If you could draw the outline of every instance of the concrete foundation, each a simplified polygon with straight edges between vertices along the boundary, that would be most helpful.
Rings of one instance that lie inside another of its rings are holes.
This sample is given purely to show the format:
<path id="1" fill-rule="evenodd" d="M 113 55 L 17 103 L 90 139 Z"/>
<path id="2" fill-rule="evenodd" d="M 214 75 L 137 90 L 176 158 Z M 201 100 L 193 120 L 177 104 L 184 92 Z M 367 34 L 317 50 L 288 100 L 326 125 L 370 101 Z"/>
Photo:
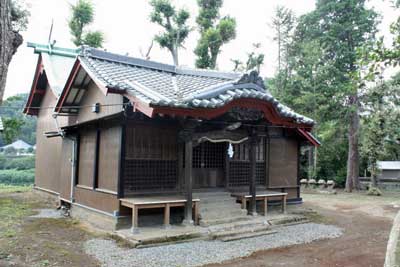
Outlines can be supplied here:
<path id="1" fill-rule="evenodd" d="M 71 206 L 71 217 L 75 218 L 81 221 L 82 223 L 87 224 L 100 230 L 109 231 L 115 231 L 122 228 L 126 228 L 130 226 L 131 222 L 130 217 L 126 216 L 117 216 L 101 211 L 96 210 L 79 204 L 74 202 Z"/>

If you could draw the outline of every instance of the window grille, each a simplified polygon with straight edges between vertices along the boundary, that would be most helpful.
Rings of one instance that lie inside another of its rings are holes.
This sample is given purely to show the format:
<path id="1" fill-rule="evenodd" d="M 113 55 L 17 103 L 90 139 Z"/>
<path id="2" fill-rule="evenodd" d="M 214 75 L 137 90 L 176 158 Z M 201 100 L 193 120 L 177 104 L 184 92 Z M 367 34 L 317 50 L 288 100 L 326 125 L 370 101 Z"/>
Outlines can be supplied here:
<path id="1" fill-rule="evenodd" d="M 249 176 L 250 172 L 249 149 L 249 145 L 246 141 L 246 143 L 236 144 L 233 145 L 234 153 L 233 158 L 229 160 L 229 187 L 244 186 L 248 186 L 250 177 Z M 265 151 L 265 138 L 261 138 L 259 144 L 256 148 L 256 185 L 266 185 L 266 174 Z"/>
<path id="2" fill-rule="evenodd" d="M 224 168 L 225 157 L 226 147 L 226 143 L 218 143 L 204 142 L 197 146 L 193 150 L 193 161 L 192 159 L 193 168 Z"/>

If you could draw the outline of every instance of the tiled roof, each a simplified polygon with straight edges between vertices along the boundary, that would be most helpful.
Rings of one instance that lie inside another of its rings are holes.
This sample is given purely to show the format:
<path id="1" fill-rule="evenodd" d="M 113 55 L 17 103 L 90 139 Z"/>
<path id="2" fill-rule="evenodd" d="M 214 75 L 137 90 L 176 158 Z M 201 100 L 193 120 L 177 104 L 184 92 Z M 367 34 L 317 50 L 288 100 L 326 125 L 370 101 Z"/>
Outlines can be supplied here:
<path id="1" fill-rule="evenodd" d="M 186 108 L 216 108 L 221 107 L 233 100 L 240 98 L 251 98 L 263 100 L 272 104 L 281 116 L 293 119 L 298 123 L 313 124 L 313 120 L 295 112 L 275 99 L 264 86 L 262 79 L 254 72 L 247 74 L 188 69 L 111 53 L 91 48 L 83 48 L 79 57 L 82 65 L 89 69 L 92 74 L 107 87 L 116 90 L 125 90 L 142 101 L 154 106 L 162 106 Z"/>

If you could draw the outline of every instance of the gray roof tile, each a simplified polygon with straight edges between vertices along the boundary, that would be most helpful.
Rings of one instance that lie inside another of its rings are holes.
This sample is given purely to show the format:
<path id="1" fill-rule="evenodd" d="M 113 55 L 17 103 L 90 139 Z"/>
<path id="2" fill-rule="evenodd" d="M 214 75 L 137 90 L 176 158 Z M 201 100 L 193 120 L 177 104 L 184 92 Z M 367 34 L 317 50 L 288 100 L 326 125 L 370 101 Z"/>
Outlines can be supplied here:
<path id="1" fill-rule="evenodd" d="M 187 69 L 150 61 L 119 55 L 91 48 L 84 48 L 79 58 L 84 65 L 88 67 L 95 76 L 108 87 L 124 90 L 145 102 L 157 106 L 166 106 L 191 108 L 213 108 L 220 107 L 237 98 L 253 98 L 267 101 L 272 104 L 281 115 L 285 117 L 294 119 L 297 123 L 314 124 L 313 120 L 295 112 L 286 106 L 278 102 L 264 87 L 263 81 L 254 73 L 246 74 L 217 72 L 217 71 Z"/>

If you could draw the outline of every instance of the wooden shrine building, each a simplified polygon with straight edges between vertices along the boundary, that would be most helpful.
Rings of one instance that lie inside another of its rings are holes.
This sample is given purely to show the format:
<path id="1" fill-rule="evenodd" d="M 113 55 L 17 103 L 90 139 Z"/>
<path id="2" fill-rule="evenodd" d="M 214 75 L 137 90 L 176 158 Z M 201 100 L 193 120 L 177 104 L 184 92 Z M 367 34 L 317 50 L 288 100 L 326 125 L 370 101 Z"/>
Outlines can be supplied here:
<path id="1" fill-rule="evenodd" d="M 288 203 L 301 203 L 299 187 L 299 152 L 302 145 L 320 145 L 310 132 L 314 124 L 313 120 L 296 113 L 276 100 L 265 87 L 264 82 L 257 72 L 246 74 L 188 69 L 120 55 L 86 47 L 77 50 L 54 47 L 49 45 L 29 44 L 39 56 L 29 98 L 23 112 L 38 117 L 35 188 L 58 197 L 62 203 L 70 205 L 72 214 L 86 219 L 99 226 L 112 229 L 118 227 L 124 219 L 138 216 L 136 209 L 130 209 L 129 203 L 139 205 L 153 203 L 149 207 L 185 206 L 185 221 L 191 223 L 193 203 L 199 206 L 202 221 L 207 216 L 201 212 L 202 200 L 214 192 L 232 193 L 245 192 L 253 198 L 260 192 L 268 190 L 287 194 Z M 255 212 L 255 200 L 248 206 L 250 214 Z M 195 194 L 209 192 L 199 196 Z"/>

